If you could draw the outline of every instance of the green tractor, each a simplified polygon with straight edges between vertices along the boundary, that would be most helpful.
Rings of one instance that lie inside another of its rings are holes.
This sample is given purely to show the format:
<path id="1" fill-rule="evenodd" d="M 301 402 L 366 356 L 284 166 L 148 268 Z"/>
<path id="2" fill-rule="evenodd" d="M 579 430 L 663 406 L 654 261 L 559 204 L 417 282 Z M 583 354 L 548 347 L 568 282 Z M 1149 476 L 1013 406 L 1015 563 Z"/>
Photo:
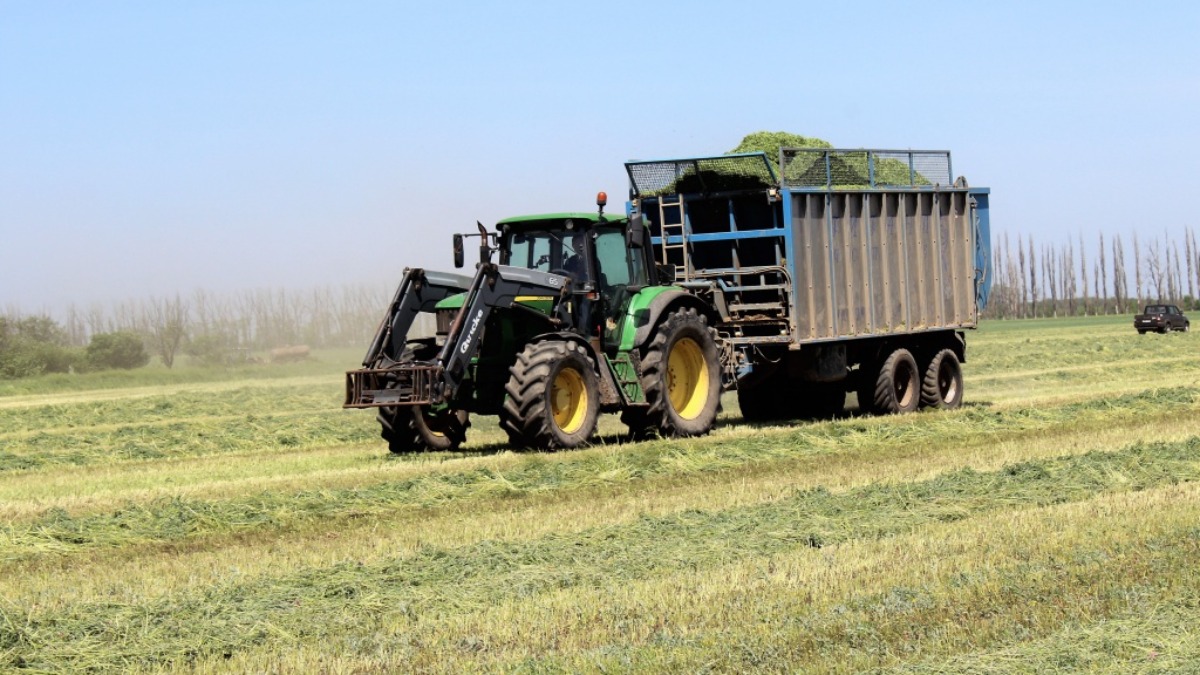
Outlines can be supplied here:
<path id="1" fill-rule="evenodd" d="M 347 373 L 345 408 L 376 408 L 383 435 L 393 453 L 455 449 L 464 441 L 471 414 L 497 416 L 512 445 L 544 449 L 575 448 L 586 445 L 595 433 L 599 413 L 619 413 L 634 437 L 703 435 L 710 431 L 718 411 L 720 392 L 733 381 L 714 324 L 718 315 L 706 302 L 674 283 L 674 271 L 654 265 L 650 236 L 640 216 L 630 218 L 605 216 L 605 193 L 599 193 L 597 213 L 558 213 L 504 219 L 490 233 L 480 224 L 478 234 L 454 236 L 455 267 L 463 267 L 464 237 L 480 237 L 480 261 L 473 276 L 408 268 L 360 368 Z M 436 336 L 420 338 L 410 336 L 421 314 L 433 314 Z"/>

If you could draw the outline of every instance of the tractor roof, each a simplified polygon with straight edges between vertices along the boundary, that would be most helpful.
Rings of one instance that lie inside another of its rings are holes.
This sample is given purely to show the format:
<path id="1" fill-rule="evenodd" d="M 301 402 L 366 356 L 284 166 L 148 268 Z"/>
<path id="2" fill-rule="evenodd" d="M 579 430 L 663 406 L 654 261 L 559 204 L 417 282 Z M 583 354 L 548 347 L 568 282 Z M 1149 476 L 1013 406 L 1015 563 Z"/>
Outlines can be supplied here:
<path id="1" fill-rule="evenodd" d="M 585 223 L 590 226 L 604 222 L 616 223 L 624 220 L 624 215 L 607 215 L 602 218 L 595 212 L 564 212 L 558 213 L 540 214 L 510 217 L 499 221 L 496 225 L 497 231 L 505 226 L 511 229 L 519 230 L 552 227 L 556 224 L 568 220 Z"/>

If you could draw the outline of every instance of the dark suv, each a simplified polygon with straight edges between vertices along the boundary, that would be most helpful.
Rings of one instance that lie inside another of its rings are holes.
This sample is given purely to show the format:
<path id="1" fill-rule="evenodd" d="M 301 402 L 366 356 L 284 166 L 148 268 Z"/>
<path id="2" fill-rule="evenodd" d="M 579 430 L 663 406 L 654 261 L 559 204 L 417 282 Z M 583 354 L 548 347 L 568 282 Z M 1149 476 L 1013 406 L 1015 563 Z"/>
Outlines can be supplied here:
<path id="1" fill-rule="evenodd" d="M 1162 333 L 1172 330 L 1189 331 L 1190 323 L 1187 318 L 1177 306 L 1171 305 L 1147 305 L 1142 314 L 1134 316 L 1134 326 L 1140 335 L 1152 330 Z"/>

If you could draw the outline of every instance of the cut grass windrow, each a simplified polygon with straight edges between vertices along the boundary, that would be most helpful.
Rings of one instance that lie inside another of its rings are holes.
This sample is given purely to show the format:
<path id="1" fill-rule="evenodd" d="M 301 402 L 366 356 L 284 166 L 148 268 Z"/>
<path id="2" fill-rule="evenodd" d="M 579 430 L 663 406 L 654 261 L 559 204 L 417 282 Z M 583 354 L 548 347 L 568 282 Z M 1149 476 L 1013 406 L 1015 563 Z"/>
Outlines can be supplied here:
<path id="1" fill-rule="evenodd" d="M 952 524 L 932 524 L 898 537 L 831 546 L 819 556 L 793 551 L 696 572 L 685 570 L 618 588 L 566 589 L 480 611 L 431 619 L 408 631 L 400 621 L 382 622 L 377 650 L 333 649 L 349 657 L 340 663 L 377 671 L 398 668 L 436 672 L 711 672 L 796 671 L 861 673 L 906 663 L 945 664 L 949 657 L 1035 640 L 1067 628 L 1162 613 L 1186 617 L 1200 611 L 1200 576 L 1191 573 L 1200 561 L 1200 493 L 1194 484 L 1099 496 L 1086 501 L 1043 508 L 1000 511 Z M 1140 636 L 1142 644 L 1162 644 L 1162 663 L 1186 663 L 1195 646 L 1168 644 L 1144 633 L 1103 649 L 1117 659 L 1134 659 L 1124 648 Z M 238 667 L 257 671 L 280 658 L 257 650 L 239 658 Z M 1076 664 L 1074 644 L 1046 645 L 1045 660 Z M 289 664 L 324 663 L 310 655 Z M 1014 672 L 1010 667 L 987 672 Z"/>
<path id="2" fill-rule="evenodd" d="M 1119 613 L 1113 617 L 1081 624 L 1077 622 L 1047 637 L 1001 648 L 947 658 L 943 657 L 895 667 L 882 672 L 891 675 L 996 675 L 1000 673 L 1085 673 L 1114 675 L 1197 672 L 1200 659 L 1200 596 L 1161 598 L 1157 601 L 1139 603 L 1134 611 Z"/>
<path id="3" fill-rule="evenodd" d="M 63 612 L 44 613 L 34 608 L 0 603 L 0 644 L 10 663 L 50 670 L 184 665 L 194 658 L 232 653 L 258 646 L 316 643 L 347 633 L 368 633 L 381 616 L 405 626 L 566 589 L 619 589 L 629 583 L 688 570 L 699 572 L 747 560 L 821 549 L 843 543 L 893 537 L 939 523 L 955 522 L 987 514 L 1088 500 L 1104 493 L 1146 490 L 1200 479 L 1200 437 L 1185 442 L 1137 445 L 1120 450 L 1016 464 L 996 472 L 958 471 L 917 483 L 875 484 L 835 494 L 823 489 L 803 490 L 769 504 L 712 512 L 692 511 L 521 542 L 482 541 L 455 549 L 427 548 L 408 556 L 367 564 L 352 561 L 282 576 L 228 581 L 205 589 L 162 597 L 146 603 L 78 603 Z M 1168 551 L 1196 563 L 1196 541 L 1184 541 Z M 1027 569 L 1007 582 L 1015 584 Z"/>
<path id="4" fill-rule="evenodd" d="M 1096 424 L 1099 419 L 1115 424 L 1152 410 L 1154 415 L 1194 406 L 1195 390 L 1155 390 L 1108 400 L 1100 399 L 1057 407 L 1010 410 L 1002 416 L 980 407 L 943 415 L 843 420 L 835 423 L 804 426 L 727 439 L 706 439 L 702 442 L 661 442 L 628 446 L 617 451 L 566 453 L 552 457 L 534 455 L 508 460 L 502 472 L 487 462 L 473 461 L 470 469 L 457 471 L 450 461 L 398 480 L 385 480 L 350 488 L 305 490 L 285 495 L 273 491 L 224 500 L 189 499 L 176 496 L 129 504 L 109 513 L 74 515 L 57 508 L 36 519 L 10 523 L 0 530 L 0 562 L 97 547 L 116 547 L 260 530 L 284 531 L 313 521 L 350 520 L 383 516 L 401 509 L 432 508 L 465 501 L 520 496 L 662 477 L 730 470 L 751 465 L 765 465 L 863 449 L 917 448 L 934 436 L 959 447 L 983 440 L 994 444 L 1007 436 Z"/>

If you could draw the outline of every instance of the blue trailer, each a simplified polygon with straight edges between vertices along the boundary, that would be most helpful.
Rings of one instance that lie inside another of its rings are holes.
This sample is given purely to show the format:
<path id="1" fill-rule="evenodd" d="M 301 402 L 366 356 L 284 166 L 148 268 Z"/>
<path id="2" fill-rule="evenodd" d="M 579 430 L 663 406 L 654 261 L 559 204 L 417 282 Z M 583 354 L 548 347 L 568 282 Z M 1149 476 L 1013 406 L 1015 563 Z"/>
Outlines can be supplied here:
<path id="1" fill-rule="evenodd" d="M 649 229 L 659 273 L 709 304 L 723 349 L 727 380 L 735 383 L 743 415 L 750 420 L 832 415 L 844 409 L 847 393 L 856 393 L 860 410 L 868 412 L 907 412 L 923 406 L 955 408 L 963 401 L 961 366 L 966 359 L 965 331 L 976 327 L 991 285 L 987 188 L 970 187 L 964 178 L 953 178 L 950 152 L 782 148 L 775 162 L 764 153 L 628 162 L 630 217 L 640 216 Z"/>

